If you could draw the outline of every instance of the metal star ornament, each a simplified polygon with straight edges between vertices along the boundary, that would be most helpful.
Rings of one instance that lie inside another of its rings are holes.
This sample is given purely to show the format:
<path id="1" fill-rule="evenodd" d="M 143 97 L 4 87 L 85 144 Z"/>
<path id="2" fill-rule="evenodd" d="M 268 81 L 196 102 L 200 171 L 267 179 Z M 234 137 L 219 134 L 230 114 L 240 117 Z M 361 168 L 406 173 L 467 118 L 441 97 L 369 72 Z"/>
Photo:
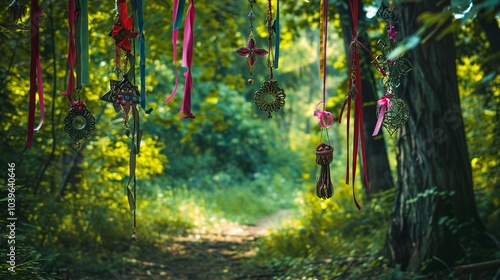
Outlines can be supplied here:
<path id="1" fill-rule="evenodd" d="M 137 86 L 133 85 L 128 79 L 126 75 L 124 75 L 123 79 L 120 81 L 110 79 L 110 89 L 107 93 L 100 97 L 101 100 L 113 103 L 114 108 L 117 113 L 123 109 L 130 109 L 130 106 L 140 103 L 140 94 Z"/>

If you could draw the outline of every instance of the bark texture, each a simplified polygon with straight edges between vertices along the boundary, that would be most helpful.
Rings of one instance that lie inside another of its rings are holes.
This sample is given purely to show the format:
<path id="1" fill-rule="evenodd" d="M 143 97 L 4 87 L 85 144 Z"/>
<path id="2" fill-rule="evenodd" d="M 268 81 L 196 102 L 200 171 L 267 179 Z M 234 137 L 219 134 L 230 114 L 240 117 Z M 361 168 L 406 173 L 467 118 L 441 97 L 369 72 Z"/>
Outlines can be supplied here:
<path id="1" fill-rule="evenodd" d="M 413 63 L 413 70 L 401 79 L 401 84 L 396 93 L 407 102 L 410 113 L 408 123 L 398 131 L 397 147 L 398 175 L 395 205 L 387 236 L 386 252 L 393 263 L 402 265 L 403 269 L 420 272 L 445 270 L 467 255 L 465 250 L 483 229 L 476 207 L 474 195 L 471 170 L 462 118 L 456 72 L 454 38 L 451 34 L 438 41 L 433 37 L 405 55 Z M 442 1 L 424 0 L 401 3 L 398 10 L 399 19 L 398 36 L 406 37 L 415 33 L 420 26 L 418 16 L 424 12 L 441 12 L 450 0 Z"/>

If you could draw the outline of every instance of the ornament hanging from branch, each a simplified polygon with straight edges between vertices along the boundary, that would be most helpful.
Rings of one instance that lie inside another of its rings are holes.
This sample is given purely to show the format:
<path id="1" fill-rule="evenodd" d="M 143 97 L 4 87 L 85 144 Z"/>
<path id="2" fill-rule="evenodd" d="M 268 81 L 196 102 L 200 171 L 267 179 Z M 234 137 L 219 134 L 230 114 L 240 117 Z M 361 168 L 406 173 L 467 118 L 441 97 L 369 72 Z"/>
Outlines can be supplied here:
<path id="1" fill-rule="evenodd" d="M 322 101 L 318 102 L 316 110 L 314 112 L 314 116 L 318 118 L 321 131 L 321 138 L 323 138 L 323 130 L 326 134 L 326 142 L 330 143 L 330 139 L 328 133 L 328 129 L 333 123 L 333 117 L 331 113 L 326 110 L 326 100 L 327 96 L 326 91 L 326 55 L 328 36 L 328 0 L 320 0 L 320 66 L 320 77 L 322 80 Z M 330 166 L 333 160 L 333 147 L 328 144 L 322 142 L 317 146 L 315 151 L 316 155 L 316 164 L 320 165 L 320 170 L 317 177 L 316 184 L 316 194 L 318 198 L 325 199 L 331 198 L 334 193 L 333 185 L 331 181 Z M 321 105 L 321 110 L 317 108 Z"/>
<path id="2" fill-rule="evenodd" d="M 247 58 L 247 62 L 249 74 L 248 84 L 252 85 L 254 81 L 253 78 L 253 71 L 254 65 L 256 61 L 257 56 L 263 56 L 269 53 L 266 50 L 261 48 L 257 48 L 257 45 L 254 37 L 253 30 L 253 24 L 254 18 L 253 7 L 257 0 L 248 0 L 250 7 L 250 11 L 248 17 L 250 23 L 249 28 L 249 34 L 246 47 L 237 48 L 236 53 Z"/>
<path id="3" fill-rule="evenodd" d="M 133 214 L 132 240 L 138 241 L 136 217 L 137 196 L 136 175 L 136 168 L 137 156 L 140 151 L 140 147 L 142 136 L 142 130 L 140 130 L 139 113 L 137 107 L 139 104 L 143 105 L 141 95 L 135 83 L 135 58 L 131 51 L 135 45 L 130 41 L 135 39 L 140 34 L 134 31 L 134 19 L 128 16 L 127 4 L 125 0 L 117 0 L 117 7 L 118 11 L 117 20 L 113 27 L 109 35 L 114 39 L 115 45 L 115 69 L 118 76 L 122 73 L 122 80 L 116 80 L 110 79 L 110 90 L 99 99 L 112 103 L 114 108 L 117 113 L 122 112 L 123 118 L 123 124 L 125 128 L 125 134 L 131 141 L 131 145 L 129 165 L 129 179 L 126 187 L 126 191 L 130 210 Z M 123 70 L 121 67 L 121 52 L 125 52 L 123 63 Z M 132 15 L 136 13 L 137 5 L 133 5 Z M 139 0 L 136 4 L 142 5 Z M 146 113 L 150 113 L 149 109 Z"/>
<path id="4" fill-rule="evenodd" d="M 26 16 L 27 10 L 27 6 L 23 4 L 20 0 L 13 0 L 9 6 L 8 7 L 8 12 L 12 18 L 14 23 L 17 23 L 21 21 L 24 16 Z"/>
<path id="5" fill-rule="evenodd" d="M 268 118 L 272 118 L 272 112 L 276 112 L 285 106 L 285 101 L 286 95 L 284 91 L 276 80 L 274 80 L 273 74 L 273 70 L 277 64 L 277 60 L 274 59 L 272 50 L 273 44 L 272 38 L 274 33 L 276 33 L 275 27 L 277 27 L 276 20 L 273 25 L 272 18 L 272 0 L 268 0 L 268 7 L 266 17 L 266 27 L 268 34 L 268 50 L 267 65 L 270 73 L 269 80 L 264 82 L 261 86 L 259 90 L 255 92 L 254 101 L 257 107 L 262 111 L 268 111 Z M 275 34 L 278 39 L 280 34 Z M 275 49 L 278 49 L 277 45 Z"/>
<path id="6" fill-rule="evenodd" d="M 395 96 L 395 89 L 400 86 L 401 77 L 408 74 L 412 70 L 412 65 L 409 60 L 401 56 L 390 59 L 391 51 L 396 47 L 397 32 L 394 25 L 398 20 L 394 12 L 394 5 L 393 1 L 386 2 L 382 0 L 377 15 L 386 21 L 387 25 L 387 39 L 382 39 L 378 42 L 382 47 L 382 54 L 377 56 L 373 62 L 380 66 L 377 69 L 385 74 L 381 81 L 384 93 L 382 97 L 377 103 L 377 122 L 372 136 L 376 136 L 383 125 L 391 135 L 406 123 L 409 117 L 409 110 L 407 104 L 401 99 Z"/>
<path id="7" fill-rule="evenodd" d="M 68 0 L 69 45 L 68 52 L 69 76 L 66 93 L 61 94 L 67 98 L 70 108 L 63 121 L 64 131 L 68 133 L 70 137 L 76 140 L 78 150 L 81 146 L 80 141 L 81 139 L 90 137 L 95 127 L 95 118 L 87 108 L 81 99 L 80 92 L 82 88 L 81 79 L 82 74 L 81 61 L 81 39 L 80 35 L 81 27 L 81 8 L 79 0 Z M 72 95 L 75 89 L 75 75 L 74 70 L 76 67 L 76 80 L 77 100 L 73 102 Z"/>

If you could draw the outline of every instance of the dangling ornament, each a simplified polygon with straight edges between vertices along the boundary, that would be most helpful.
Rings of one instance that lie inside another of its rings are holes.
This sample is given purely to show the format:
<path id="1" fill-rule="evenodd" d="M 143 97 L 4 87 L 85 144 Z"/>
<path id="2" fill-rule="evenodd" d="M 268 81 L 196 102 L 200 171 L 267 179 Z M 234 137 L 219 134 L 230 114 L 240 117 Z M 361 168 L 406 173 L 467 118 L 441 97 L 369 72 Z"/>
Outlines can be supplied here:
<path id="1" fill-rule="evenodd" d="M 316 185 L 316 194 L 319 198 L 324 199 L 331 198 L 334 192 L 333 185 L 331 181 L 330 170 L 330 165 L 333 160 L 333 149 L 329 144 L 322 143 L 317 146 L 316 151 L 316 163 L 321 166 Z"/>
<path id="2" fill-rule="evenodd" d="M 95 128 L 95 118 L 87 108 L 81 99 L 80 92 L 82 88 L 81 80 L 82 70 L 80 66 L 81 62 L 81 40 L 80 36 L 81 20 L 80 7 L 75 5 L 75 0 L 68 0 L 69 43 L 68 55 L 69 67 L 69 78 L 66 92 L 61 94 L 67 98 L 70 108 L 66 116 L 63 121 L 64 131 L 68 133 L 70 137 L 77 141 L 76 145 L 78 150 L 81 146 L 80 140 L 89 137 Z M 72 94 L 75 88 L 75 77 L 74 70 L 76 61 L 79 62 L 76 68 L 76 78 L 77 101 L 73 101 Z"/>
<path id="3" fill-rule="evenodd" d="M 390 95 L 383 96 L 378 102 L 376 112 L 378 120 L 383 119 L 382 124 L 391 136 L 399 128 L 405 124 L 409 118 L 409 110 L 407 104 L 401 99 L 397 97 Z M 379 126 L 378 122 L 376 126 Z"/>
<path id="4" fill-rule="evenodd" d="M 145 100 L 141 100 L 141 95 L 137 86 L 133 83 L 135 75 L 135 58 L 131 51 L 132 45 L 129 40 L 136 38 L 139 33 L 133 31 L 134 27 L 133 23 L 133 19 L 128 17 L 126 0 L 117 0 L 117 6 L 118 10 L 117 21 L 114 25 L 110 34 L 113 38 L 115 42 L 115 59 L 117 52 L 125 51 L 124 66 L 123 70 L 120 67 L 121 58 L 116 60 L 115 70 L 118 76 L 122 73 L 122 80 L 116 80 L 110 79 L 110 89 L 107 93 L 100 97 L 101 100 L 112 103 L 114 108 L 117 113 L 122 112 L 123 116 L 123 124 L 125 128 L 125 134 L 131 141 L 131 145 L 129 167 L 130 174 L 126 189 L 129 207 L 133 214 L 132 240 L 137 241 L 138 239 L 136 221 L 136 200 L 137 196 L 136 189 L 136 169 L 137 155 L 139 154 L 142 135 L 140 128 L 139 115 L 137 107 L 138 104 L 144 105 Z M 137 5 L 133 5 L 132 15 L 136 13 Z M 143 5 L 140 0 L 135 4 Z M 147 114 L 151 110 L 145 110 Z M 130 69 L 127 68 L 130 62 Z M 128 121 L 132 118 L 133 122 Z"/>
<path id="5" fill-rule="evenodd" d="M 283 89 L 279 85 L 277 81 L 273 79 L 273 68 L 275 68 L 275 64 L 277 61 L 273 59 L 272 48 L 272 36 L 276 29 L 273 29 L 277 26 L 272 24 L 272 0 L 268 0 L 268 9 L 266 17 L 266 26 L 268 34 L 268 49 L 269 49 L 267 61 L 267 65 L 269 69 L 270 73 L 269 80 L 264 82 L 261 86 L 259 90 L 255 92 L 254 99 L 256 106 L 262 111 L 268 111 L 268 118 L 272 118 L 271 112 L 276 112 L 285 106 L 285 101 L 286 95 Z"/>
<path id="6" fill-rule="evenodd" d="M 322 101 L 318 102 L 313 115 L 319 119 L 319 124 L 321 131 L 321 139 L 325 130 L 326 134 L 327 142 L 330 142 L 328 133 L 328 129 L 333 123 L 333 117 L 331 113 L 326 110 L 326 61 L 328 18 L 328 0 L 321 0 L 320 3 L 321 6 L 320 11 L 320 76 L 322 79 L 323 88 L 322 93 Z M 333 160 L 333 147 L 326 143 L 322 143 L 317 146 L 315 151 L 316 155 L 316 164 L 320 165 L 320 170 L 317 177 L 316 184 L 316 194 L 319 198 L 324 199 L 331 198 L 334 192 L 333 185 L 331 181 L 330 170 L 330 165 Z M 321 110 L 317 108 L 321 105 L 322 106 Z"/>
<path id="7" fill-rule="evenodd" d="M 70 108 L 63 122 L 64 127 L 64 131 L 68 133 L 73 139 L 77 140 L 77 148 L 80 148 L 80 141 L 81 139 L 90 137 L 92 132 L 95 128 L 95 118 L 91 113 L 86 107 L 80 99 Z"/>
<path id="8" fill-rule="evenodd" d="M 14 23 L 18 23 L 26 14 L 27 12 L 27 6 L 23 4 L 20 0 L 13 0 L 9 6 L 8 7 L 8 12 L 12 18 Z"/>
<path id="9" fill-rule="evenodd" d="M 252 85 L 254 81 L 253 78 L 253 70 L 257 55 L 258 56 L 263 56 L 269 53 L 266 50 L 261 48 L 257 48 L 256 43 L 253 32 L 253 23 L 254 17 L 253 10 L 253 6 L 256 2 L 256 0 L 248 0 L 250 7 L 250 11 L 248 17 L 250 23 L 249 30 L 249 34 L 246 47 L 237 48 L 236 53 L 242 56 L 246 57 L 247 61 L 248 69 L 250 76 L 248 80 L 248 84 Z"/>
<path id="10" fill-rule="evenodd" d="M 283 89 L 279 87 L 279 83 L 274 80 L 264 81 L 259 90 L 255 92 L 254 101 L 258 108 L 262 111 L 268 111 L 268 117 L 270 118 L 272 117 L 271 112 L 276 112 L 280 110 L 285 104 L 285 98 L 286 96 Z"/>
<path id="11" fill-rule="evenodd" d="M 393 24 L 398 19 L 394 13 L 394 3 L 390 0 L 388 4 L 383 0 L 377 14 L 385 20 L 388 26 L 387 33 L 387 39 L 382 39 L 377 42 L 382 46 L 382 55 L 378 55 L 374 61 L 378 65 L 378 70 L 385 74 L 381 81 L 383 86 L 384 94 L 381 99 L 377 102 L 377 109 L 376 113 L 378 119 L 372 136 L 377 135 L 382 125 L 386 128 L 390 135 L 391 135 L 406 123 L 409 117 L 409 110 L 407 104 L 401 99 L 394 95 L 395 89 L 400 86 L 401 76 L 406 75 L 411 71 L 413 66 L 408 59 L 401 56 L 394 58 L 389 58 L 391 52 L 396 45 L 396 41 L 397 33 Z"/>

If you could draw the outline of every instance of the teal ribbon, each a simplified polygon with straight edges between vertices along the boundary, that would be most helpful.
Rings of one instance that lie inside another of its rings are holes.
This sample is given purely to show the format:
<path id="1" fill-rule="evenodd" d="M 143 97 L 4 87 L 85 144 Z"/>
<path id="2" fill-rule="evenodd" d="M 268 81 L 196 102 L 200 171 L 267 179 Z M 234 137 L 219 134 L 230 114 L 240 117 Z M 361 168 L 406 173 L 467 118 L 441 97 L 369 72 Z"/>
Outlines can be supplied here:
<path id="1" fill-rule="evenodd" d="M 176 20 L 174 24 L 174 29 L 176 30 L 180 29 L 182 24 L 184 11 L 185 5 L 185 0 L 180 0 L 177 7 Z"/>
<path id="2" fill-rule="evenodd" d="M 150 114 L 153 109 L 152 108 L 146 109 L 146 74 L 145 59 L 146 61 L 145 52 L 145 39 L 143 31 L 144 27 L 144 21 L 143 0 L 137 0 L 136 5 L 137 3 L 138 30 L 139 28 L 139 43 L 140 63 L 139 68 L 140 66 L 140 92 L 141 92 L 140 96 L 141 100 L 140 99 L 140 104 L 142 108 L 146 113 L 146 114 Z"/>
<path id="3" fill-rule="evenodd" d="M 89 84 L 89 36 L 88 29 L 89 31 L 88 24 L 88 4 L 87 0 L 80 0 L 80 16 L 81 20 L 80 31 L 80 51 L 81 59 L 80 70 L 81 75 L 80 80 L 82 84 L 87 85 Z"/>
<path id="4" fill-rule="evenodd" d="M 274 31 L 276 35 L 274 63 L 274 67 L 275 69 L 278 68 L 279 57 L 280 41 L 280 31 L 279 14 L 280 16 L 279 7 L 279 0 L 277 0 L 277 6 L 276 17 L 273 25 L 274 27 Z"/>

